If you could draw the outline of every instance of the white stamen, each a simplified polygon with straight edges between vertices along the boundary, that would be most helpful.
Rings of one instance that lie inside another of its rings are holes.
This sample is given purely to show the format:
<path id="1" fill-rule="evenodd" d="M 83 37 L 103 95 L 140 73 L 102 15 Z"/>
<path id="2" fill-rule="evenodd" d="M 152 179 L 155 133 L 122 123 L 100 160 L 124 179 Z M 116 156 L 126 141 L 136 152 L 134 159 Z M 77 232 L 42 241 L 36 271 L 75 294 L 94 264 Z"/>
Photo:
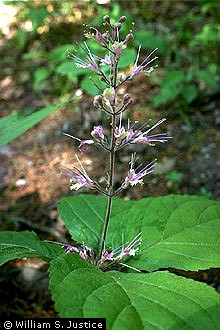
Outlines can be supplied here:
<path id="1" fill-rule="evenodd" d="M 121 265 L 134 270 L 138 272 L 142 272 L 140 270 L 136 268 L 123 263 L 118 263 Z"/>
<path id="2" fill-rule="evenodd" d="M 87 174 L 84 168 L 77 155 L 75 153 L 75 156 L 77 160 L 80 165 L 82 172 L 89 181 L 91 182 L 91 180 Z"/>
<path id="3" fill-rule="evenodd" d="M 139 58 L 141 48 L 141 44 L 138 49 L 136 60 L 134 66 L 136 69 L 137 65 Z"/>
<path id="4" fill-rule="evenodd" d="M 63 133 L 64 135 L 79 141 L 80 143 L 81 141 L 82 140 L 78 138 L 66 133 Z"/>
<path id="5" fill-rule="evenodd" d="M 166 122 L 166 118 L 163 118 L 160 120 L 151 127 L 145 132 L 142 134 L 147 134 L 148 133 L 156 127 L 163 123 L 165 120 Z"/>

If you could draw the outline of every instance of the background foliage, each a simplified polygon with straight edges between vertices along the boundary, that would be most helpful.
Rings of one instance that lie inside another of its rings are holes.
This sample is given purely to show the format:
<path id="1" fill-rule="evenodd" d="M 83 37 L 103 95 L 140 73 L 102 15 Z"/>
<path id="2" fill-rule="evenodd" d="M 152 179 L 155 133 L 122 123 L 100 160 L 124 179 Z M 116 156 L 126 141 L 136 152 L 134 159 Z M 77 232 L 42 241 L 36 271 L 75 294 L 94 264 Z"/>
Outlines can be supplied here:
<path id="1" fill-rule="evenodd" d="M 219 91 L 219 42 L 220 38 L 219 5 L 217 1 L 204 0 L 200 1 L 180 2 L 167 1 L 164 5 L 159 1 L 157 7 L 157 1 L 124 1 L 120 2 L 114 1 L 110 2 L 111 17 L 113 21 L 122 15 L 126 15 L 128 19 L 123 29 L 130 30 L 135 16 L 135 23 L 134 27 L 135 39 L 124 56 L 120 64 L 121 68 L 125 69 L 132 65 L 134 61 L 137 47 L 142 43 L 142 49 L 145 53 L 152 49 L 157 47 L 160 58 L 158 62 L 159 68 L 153 78 L 154 82 L 157 87 L 153 100 L 154 107 L 158 107 L 162 105 L 172 105 L 172 111 L 187 112 L 191 103 L 202 97 L 209 97 Z M 101 24 L 103 16 L 109 11 L 108 6 L 98 6 L 95 1 L 76 2 L 74 13 L 72 3 L 56 1 L 39 1 L 35 2 L 11 1 L 5 3 L 16 9 L 16 17 L 13 34 L 7 42 L 3 44 L 3 55 L 0 60 L 5 75 L 17 75 L 17 77 L 25 73 L 23 80 L 27 81 L 30 88 L 40 95 L 46 91 L 56 96 L 63 96 L 80 86 L 87 93 L 95 95 L 97 91 L 88 78 L 91 73 L 81 68 L 76 68 L 73 61 L 67 58 L 65 51 L 75 49 L 80 56 L 82 52 L 81 46 L 83 30 L 81 23 L 88 22 L 97 25 Z M 166 22 L 161 18 L 166 14 Z M 12 65 L 16 59 L 16 65 Z"/>

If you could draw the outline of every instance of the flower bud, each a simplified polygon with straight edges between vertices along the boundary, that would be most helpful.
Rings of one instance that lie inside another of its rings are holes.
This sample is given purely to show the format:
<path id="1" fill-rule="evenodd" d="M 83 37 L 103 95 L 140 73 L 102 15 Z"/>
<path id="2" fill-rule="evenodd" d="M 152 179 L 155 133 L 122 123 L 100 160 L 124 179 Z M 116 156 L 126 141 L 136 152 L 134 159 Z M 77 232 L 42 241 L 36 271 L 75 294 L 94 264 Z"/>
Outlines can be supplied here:
<path id="1" fill-rule="evenodd" d="M 133 103 L 131 102 L 133 102 L 130 94 L 126 93 L 124 96 L 123 101 L 124 106 L 124 110 L 128 108 L 127 107 L 131 104 Z"/>
<path id="2" fill-rule="evenodd" d="M 106 14 L 103 18 L 104 21 L 108 23 L 110 23 L 110 17 L 107 15 Z"/>
<path id="3" fill-rule="evenodd" d="M 116 30 L 120 30 L 122 26 L 121 23 L 117 22 L 118 23 L 115 23 L 113 28 Z"/>
<path id="4" fill-rule="evenodd" d="M 126 20 L 126 16 L 122 16 L 118 21 L 120 23 L 124 23 Z"/>
<path id="5" fill-rule="evenodd" d="M 104 130 L 102 126 L 100 124 L 99 126 L 95 126 L 92 132 L 91 133 L 92 137 L 97 141 L 100 141 L 101 138 L 103 141 L 104 137 Z"/>
<path id="6" fill-rule="evenodd" d="M 132 41 L 134 37 L 132 33 L 129 33 L 126 37 L 124 43 L 127 44 L 128 44 L 128 42 Z"/>
<path id="7" fill-rule="evenodd" d="M 126 108 L 127 107 L 133 103 L 133 101 L 131 97 L 127 102 L 126 104 Z"/>
<path id="8" fill-rule="evenodd" d="M 102 34 L 102 37 L 108 40 L 110 39 L 110 34 L 107 32 L 106 32 Z"/>
<path id="9" fill-rule="evenodd" d="M 123 102 L 123 103 L 127 103 L 131 100 L 132 101 L 131 95 L 127 93 L 124 95 Z"/>
<path id="10" fill-rule="evenodd" d="M 112 45 L 113 47 L 113 49 L 117 58 L 119 58 L 124 49 L 126 49 L 126 44 L 123 43 L 125 42 L 116 42 Z"/>
<path id="11" fill-rule="evenodd" d="M 102 96 L 101 95 L 97 95 L 94 97 L 93 104 L 96 108 L 98 108 L 102 106 Z"/>
<path id="12" fill-rule="evenodd" d="M 110 101 L 111 102 L 113 101 L 115 96 L 115 92 L 113 88 L 106 88 L 103 92 L 103 98 Z"/>

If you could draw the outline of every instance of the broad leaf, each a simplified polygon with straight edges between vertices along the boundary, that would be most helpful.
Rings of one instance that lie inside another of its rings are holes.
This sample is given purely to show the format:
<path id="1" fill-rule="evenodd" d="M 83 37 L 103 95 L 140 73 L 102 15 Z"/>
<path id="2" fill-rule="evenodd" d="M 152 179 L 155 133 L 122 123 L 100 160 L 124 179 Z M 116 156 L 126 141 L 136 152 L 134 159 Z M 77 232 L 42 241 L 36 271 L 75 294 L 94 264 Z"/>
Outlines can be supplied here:
<path id="1" fill-rule="evenodd" d="M 168 272 L 157 272 L 146 274 L 123 273 L 112 271 L 104 273 L 87 263 L 75 254 L 63 255 L 54 260 L 50 268 L 50 284 L 53 298 L 56 303 L 56 308 L 62 317 L 69 317 L 73 318 L 78 317 L 100 317 L 107 318 L 107 330 L 158 329 L 168 330 L 183 329 L 205 329 L 214 330 L 218 328 L 220 317 L 220 298 L 213 288 L 209 287 L 205 284 L 197 282 L 177 276 Z"/>
<path id="2" fill-rule="evenodd" d="M 63 105 L 71 101 L 75 100 L 78 96 L 74 96 L 74 97 L 68 100 L 63 101 L 50 106 L 46 107 L 27 116 L 20 114 L 15 113 L 0 119 L 0 147 L 5 145 L 6 144 L 19 136 L 46 117 L 53 111 L 57 109 Z"/>
<path id="3" fill-rule="evenodd" d="M 58 210 L 65 224 L 69 230 L 71 235 L 74 240 L 80 242 L 84 242 L 97 250 L 99 241 L 104 228 L 104 220 L 106 212 L 107 202 L 107 198 L 102 196 L 82 195 L 84 194 L 73 197 L 66 197 L 61 199 L 61 203 L 58 207 Z M 114 199 L 114 205 L 111 216 L 111 220 L 117 227 L 117 222 L 120 218 L 124 220 L 129 209 L 133 204 L 133 202 L 126 201 L 126 202 L 120 199 Z M 115 244 L 112 241 L 111 244 Z M 121 238 L 122 241 L 122 235 Z"/>
<path id="4" fill-rule="evenodd" d="M 151 199 L 148 205 L 144 199 L 139 201 L 132 209 L 128 216 L 130 218 L 136 217 L 138 223 L 141 223 L 140 229 L 143 232 L 141 254 L 139 260 L 133 260 L 132 263 L 138 267 L 146 269 L 146 264 L 149 271 L 160 268 L 171 267 L 187 270 L 207 269 L 207 268 L 220 266 L 220 242 L 219 238 L 220 226 L 220 203 L 202 197 L 170 195 L 171 196 L 162 197 Z"/>
<path id="5" fill-rule="evenodd" d="M 130 241 L 140 232 L 142 232 L 142 242 L 139 256 L 132 258 L 128 261 L 129 264 L 146 270 L 151 271 L 161 268 L 173 267 L 186 270 L 193 270 L 204 269 L 220 266 L 220 242 L 219 238 L 220 226 L 220 203 L 197 196 L 187 196 L 171 195 L 169 196 L 143 199 L 139 201 L 127 201 L 120 199 L 114 199 L 111 218 L 108 232 L 106 245 L 108 249 L 113 249 L 125 242 Z M 103 230 L 107 199 L 104 197 L 85 195 L 79 195 L 74 197 L 69 197 L 63 198 L 59 207 L 59 211 L 64 222 L 68 228 L 74 240 L 90 245 L 92 248 L 97 249 L 99 245 L 100 236 Z"/>
<path id="6" fill-rule="evenodd" d="M 41 241 L 35 233 L 26 231 L 22 232 L 6 231 L 2 231 L 0 234 L 0 265 L 1 265 L 10 260 L 18 258 L 40 258 L 47 261 L 50 261 L 55 258 L 59 255 L 63 253 L 63 249 L 56 244 L 46 243 L 48 242 Z"/>

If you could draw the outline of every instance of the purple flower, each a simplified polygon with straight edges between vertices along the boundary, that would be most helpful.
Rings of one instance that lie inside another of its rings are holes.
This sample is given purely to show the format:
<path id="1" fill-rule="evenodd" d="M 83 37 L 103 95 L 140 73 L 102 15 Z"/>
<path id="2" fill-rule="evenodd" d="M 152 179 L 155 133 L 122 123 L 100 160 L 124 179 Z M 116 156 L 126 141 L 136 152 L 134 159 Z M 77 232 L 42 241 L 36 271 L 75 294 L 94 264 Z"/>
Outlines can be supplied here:
<path id="1" fill-rule="evenodd" d="M 108 41 L 112 41 L 111 35 L 108 33 L 110 32 L 106 32 L 102 34 L 102 37 Z"/>
<path id="2" fill-rule="evenodd" d="M 70 253 L 74 252 L 79 253 L 79 251 L 76 247 L 72 246 L 68 246 L 65 250 L 65 253 Z"/>
<path id="3" fill-rule="evenodd" d="M 166 133 L 160 133 L 152 135 L 148 135 L 151 131 L 164 122 L 166 119 L 164 118 L 155 123 L 154 125 L 143 132 L 143 130 L 147 128 L 147 123 L 143 124 L 139 128 L 135 130 L 133 129 L 136 124 L 136 123 L 130 126 L 130 123 L 128 119 L 128 123 L 127 128 L 121 125 L 122 117 L 121 115 L 120 119 L 119 126 L 116 126 L 114 130 L 114 134 L 116 139 L 116 146 L 115 150 L 118 150 L 130 143 L 145 143 L 151 145 L 155 145 L 152 143 L 157 142 L 165 143 L 164 142 L 173 137 L 171 137 L 167 136 Z"/>
<path id="4" fill-rule="evenodd" d="M 78 148 L 80 152 L 88 152 L 89 150 L 89 145 L 94 144 L 94 141 L 92 140 L 82 140 Z"/>
<path id="5" fill-rule="evenodd" d="M 100 125 L 97 126 L 96 125 L 91 133 L 92 137 L 97 141 L 100 141 L 100 139 L 104 140 L 104 130 L 102 126 Z"/>
<path id="6" fill-rule="evenodd" d="M 100 73 L 99 67 L 98 66 L 95 60 L 93 55 L 91 53 L 86 43 L 84 43 L 86 48 L 86 50 L 88 54 L 88 62 L 84 61 L 78 57 L 74 54 L 68 51 L 67 51 L 70 57 L 74 60 L 75 60 L 77 68 L 78 67 L 87 68 L 98 73 Z"/>
<path id="7" fill-rule="evenodd" d="M 82 140 L 69 134 L 65 133 L 63 133 L 64 135 L 72 138 L 80 142 L 80 144 L 78 148 L 80 152 L 88 152 L 89 150 L 89 145 L 93 144 L 95 142 L 92 140 Z"/>
<path id="8" fill-rule="evenodd" d="M 78 190 L 83 187 L 86 187 L 93 188 L 93 181 L 87 174 L 80 161 L 78 157 L 76 156 L 78 162 L 81 168 L 82 169 L 79 169 L 75 166 L 73 166 L 73 169 L 70 169 L 66 167 L 64 167 L 64 174 L 70 177 L 70 182 L 71 184 L 70 189 L 73 190 Z"/>
<path id="9" fill-rule="evenodd" d="M 80 257 L 85 260 L 88 260 L 89 257 L 86 250 L 85 249 L 81 251 L 80 250 L 79 255 Z"/>
<path id="10" fill-rule="evenodd" d="M 115 127 L 114 132 L 114 134 L 117 140 L 116 142 L 120 142 L 128 136 L 129 134 L 124 127 L 125 126 L 118 126 L 120 127 Z"/>
<path id="11" fill-rule="evenodd" d="M 112 64 L 112 60 L 111 56 L 107 55 L 106 54 L 105 58 L 100 60 L 101 64 L 110 66 Z"/>
<path id="12" fill-rule="evenodd" d="M 126 45 L 131 41 L 132 41 L 134 37 L 132 33 L 129 33 L 126 37 L 124 41 L 124 42 Z"/>
<path id="13" fill-rule="evenodd" d="M 166 134 L 167 133 L 159 133 L 161 134 L 157 134 L 149 136 L 144 136 L 144 134 L 141 135 L 133 140 L 131 143 L 145 143 L 151 145 L 155 145 L 151 143 L 155 142 L 159 142 L 164 143 L 166 142 L 168 138 L 172 138 L 171 137 L 167 137 Z"/>
<path id="14" fill-rule="evenodd" d="M 128 119 L 128 124 L 126 129 L 123 125 L 122 127 L 122 112 L 120 116 L 119 126 L 116 126 L 114 130 L 114 134 L 116 139 L 116 149 L 117 151 L 118 147 L 124 146 L 125 143 L 126 145 L 129 140 L 133 138 L 134 133 L 132 128 L 133 128 L 135 124 L 130 127 L 130 122 Z"/>
<path id="15" fill-rule="evenodd" d="M 155 160 L 150 163 L 146 165 L 140 170 L 138 172 L 138 167 L 135 171 L 133 167 L 135 162 L 135 158 L 133 154 L 132 157 L 130 164 L 131 164 L 130 170 L 127 173 L 127 175 L 122 186 L 125 190 L 129 185 L 133 186 L 139 184 L 143 185 L 143 177 L 153 172 L 154 168 L 156 164 L 156 160 Z"/>
<path id="16" fill-rule="evenodd" d="M 167 119 L 163 118 L 157 122 L 151 127 L 149 129 L 142 133 L 141 130 L 145 125 L 143 126 L 138 130 L 134 133 L 134 139 L 130 142 L 133 143 L 145 143 L 151 145 L 152 145 L 153 142 L 158 142 L 165 143 L 169 138 L 173 138 L 168 136 L 167 137 L 166 133 L 160 133 L 152 135 L 148 135 L 148 133 L 161 124 Z"/>
<path id="17" fill-rule="evenodd" d="M 96 26 L 90 24 L 86 24 L 86 26 L 90 27 L 93 31 L 94 29 L 94 33 L 90 32 L 88 32 L 84 34 L 87 38 L 96 40 L 100 45 L 105 46 L 105 43 L 104 43 L 102 35 L 99 30 Z"/>
<path id="18" fill-rule="evenodd" d="M 122 249 L 121 253 L 119 254 L 118 258 L 121 259 L 126 256 L 128 255 L 131 256 L 135 256 L 135 254 L 138 250 L 137 246 L 141 244 L 142 240 L 141 241 L 141 236 L 142 232 L 140 232 L 126 247 Z"/>
<path id="19" fill-rule="evenodd" d="M 103 252 L 99 265 L 100 268 L 104 270 L 108 270 L 107 269 L 112 267 L 113 265 L 118 263 L 121 264 L 121 261 L 124 257 L 129 256 L 135 256 L 136 252 L 140 249 L 138 247 L 141 243 L 141 233 L 142 235 L 141 231 L 138 235 L 136 235 L 134 239 L 130 242 L 125 243 L 121 245 L 114 250 L 110 252 L 106 251 Z M 121 265 L 128 266 L 124 264 L 123 264 Z"/>
<path id="20" fill-rule="evenodd" d="M 142 72 L 151 73 L 153 71 L 154 67 L 149 67 L 150 62 L 151 63 L 159 57 L 156 56 L 150 60 L 150 58 L 152 55 L 158 48 L 154 49 L 141 63 L 141 64 L 138 65 L 138 62 L 140 53 L 141 45 L 140 45 L 138 49 L 136 60 L 134 66 L 134 67 L 128 78 L 128 79 L 132 79 L 135 76 Z"/>
<path id="21" fill-rule="evenodd" d="M 111 252 L 105 251 L 102 256 L 102 260 L 104 261 L 107 260 L 111 260 L 112 262 L 114 255 L 114 251 Z"/>
<path id="22" fill-rule="evenodd" d="M 77 247 L 72 246 L 68 246 L 66 247 L 64 252 L 67 253 L 76 253 L 83 259 L 87 261 L 89 261 L 93 263 L 94 259 L 94 253 L 92 249 L 90 247 L 83 244 L 82 245 L 77 248 Z"/>
<path id="23" fill-rule="evenodd" d="M 96 55 L 93 55 L 97 61 L 98 61 L 102 64 L 100 65 L 105 65 L 110 66 L 112 63 L 112 57 L 108 55 L 104 55 L 106 56 L 103 58 L 100 57 Z"/>
<path id="24" fill-rule="evenodd" d="M 119 58 L 121 54 L 127 46 L 126 45 L 124 42 L 114 42 L 114 44 L 112 46 L 115 54 L 117 58 Z"/>

